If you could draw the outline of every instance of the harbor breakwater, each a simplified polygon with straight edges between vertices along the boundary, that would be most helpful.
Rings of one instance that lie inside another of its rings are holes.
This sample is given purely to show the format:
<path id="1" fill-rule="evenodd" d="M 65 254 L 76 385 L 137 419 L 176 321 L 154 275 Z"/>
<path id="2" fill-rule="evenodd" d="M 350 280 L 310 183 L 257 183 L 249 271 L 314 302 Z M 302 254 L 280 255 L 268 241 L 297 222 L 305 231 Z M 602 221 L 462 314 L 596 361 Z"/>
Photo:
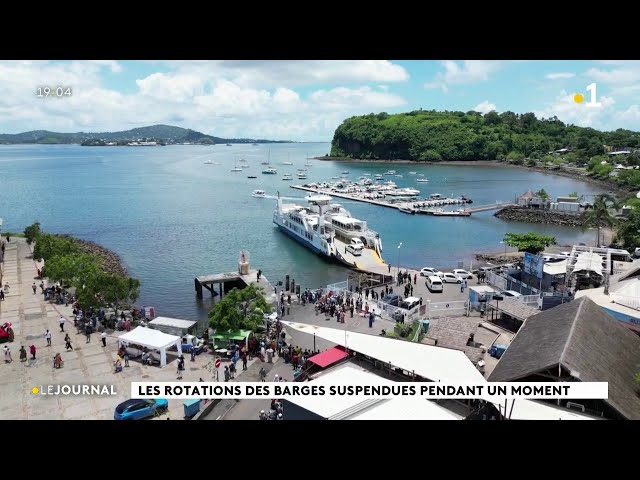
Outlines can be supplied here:
<path id="1" fill-rule="evenodd" d="M 495 213 L 494 216 L 502 220 L 542 224 L 575 227 L 581 227 L 583 222 L 581 214 L 572 212 L 568 212 L 553 210 L 539 209 L 524 207 L 506 207 Z"/>

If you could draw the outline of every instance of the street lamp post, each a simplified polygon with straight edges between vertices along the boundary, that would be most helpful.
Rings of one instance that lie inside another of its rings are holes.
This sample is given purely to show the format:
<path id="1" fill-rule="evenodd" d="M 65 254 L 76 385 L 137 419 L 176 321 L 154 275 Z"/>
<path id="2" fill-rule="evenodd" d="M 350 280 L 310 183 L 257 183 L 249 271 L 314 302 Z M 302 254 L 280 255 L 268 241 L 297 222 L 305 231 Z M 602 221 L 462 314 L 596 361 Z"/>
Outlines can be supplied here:
<path id="1" fill-rule="evenodd" d="M 398 274 L 400 271 L 400 261 L 399 263 L 400 255 L 400 249 L 403 243 L 401 242 L 400 242 L 397 248 L 398 250 L 398 260 L 397 258 Z"/>
<path id="2" fill-rule="evenodd" d="M 504 257 L 506 260 L 507 250 L 507 243 L 505 241 L 501 241 L 500 244 L 504 244 Z"/>

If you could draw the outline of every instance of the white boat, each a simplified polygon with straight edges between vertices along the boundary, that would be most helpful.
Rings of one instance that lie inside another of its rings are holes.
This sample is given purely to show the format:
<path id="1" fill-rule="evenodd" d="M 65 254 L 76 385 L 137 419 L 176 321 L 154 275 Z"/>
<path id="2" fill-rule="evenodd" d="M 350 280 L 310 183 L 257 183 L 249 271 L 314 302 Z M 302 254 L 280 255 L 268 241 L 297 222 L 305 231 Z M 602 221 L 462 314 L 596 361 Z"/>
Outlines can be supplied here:
<path id="1" fill-rule="evenodd" d="M 300 168 L 296 170 L 299 172 L 306 172 L 307 170 L 308 169 Z"/>
<path id="2" fill-rule="evenodd" d="M 356 263 L 346 253 L 346 246 L 353 238 L 361 241 L 370 258 L 374 252 L 381 260 L 382 244 L 381 239 L 377 233 L 368 229 L 366 222 L 352 217 L 350 213 L 338 204 L 330 204 L 332 197 L 325 195 L 310 195 L 305 198 L 309 205 L 305 207 L 293 204 L 284 205 L 279 195 L 273 217 L 273 221 L 281 231 L 311 250 L 330 260 L 336 260 L 350 267 L 357 267 Z M 359 258 L 358 262 L 365 261 Z"/>
<path id="3" fill-rule="evenodd" d="M 426 183 L 430 181 L 427 179 L 417 179 L 416 181 L 420 183 Z"/>
<path id="4" fill-rule="evenodd" d="M 343 175 L 348 175 L 349 173 L 349 171 L 344 171 L 340 173 Z"/>
<path id="5" fill-rule="evenodd" d="M 265 161 L 261 162 L 262 165 L 270 165 L 270 149 L 268 152 L 268 159 Z"/>
<path id="6" fill-rule="evenodd" d="M 403 176 L 399 174 L 395 174 L 395 177 L 402 178 L 403 178 Z"/>
<path id="7" fill-rule="evenodd" d="M 254 190 L 252 194 L 253 197 L 260 198 L 265 198 L 266 196 L 266 192 L 262 190 Z"/>
<path id="8" fill-rule="evenodd" d="M 462 209 L 461 209 L 453 211 L 445 211 L 441 209 L 434 211 L 431 212 L 432 215 L 437 216 L 469 216 L 472 214 Z"/>
<path id="9" fill-rule="evenodd" d="M 398 210 L 404 213 L 410 214 L 414 214 L 416 213 L 415 210 L 405 207 L 399 207 Z"/>
<path id="10" fill-rule="evenodd" d="M 310 162 L 306 162 L 308 163 L 305 163 L 305 166 L 309 167 L 314 165 Z"/>
<path id="11" fill-rule="evenodd" d="M 262 174 L 270 174 L 274 175 L 277 174 L 277 170 L 275 168 L 271 167 L 270 168 L 264 169 L 262 172 Z"/>
<path id="12" fill-rule="evenodd" d="M 297 174 L 298 179 L 307 179 L 307 175 L 304 173 L 301 172 Z"/>
<path id="13" fill-rule="evenodd" d="M 208 160 L 204 162 L 204 164 L 211 165 L 213 164 L 213 161 L 212 160 Z"/>
<path id="14" fill-rule="evenodd" d="M 425 175 L 421 173 L 417 174 L 417 176 L 419 176 L 423 177 Z"/>
<path id="15" fill-rule="evenodd" d="M 371 175 L 370 173 L 364 173 L 363 176 L 368 177 L 372 176 Z"/>
<path id="16" fill-rule="evenodd" d="M 284 174 L 282 178 L 282 180 L 287 181 L 293 180 L 293 176 L 290 174 Z"/>
<path id="17" fill-rule="evenodd" d="M 385 171 L 385 175 L 389 175 L 392 176 L 396 174 L 396 171 L 394 170 L 390 170 L 386 172 Z"/>
<path id="18" fill-rule="evenodd" d="M 239 166 L 234 166 L 234 168 L 230 170 L 233 172 L 240 172 L 244 170 Z"/>
<path id="19" fill-rule="evenodd" d="M 416 175 L 417 172 L 413 171 L 407 172 L 411 175 Z"/>
<path id="20" fill-rule="evenodd" d="M 283 165 L 293 165 L 293 163 L 288 161 L 287 162 L 283 162 Z"/>

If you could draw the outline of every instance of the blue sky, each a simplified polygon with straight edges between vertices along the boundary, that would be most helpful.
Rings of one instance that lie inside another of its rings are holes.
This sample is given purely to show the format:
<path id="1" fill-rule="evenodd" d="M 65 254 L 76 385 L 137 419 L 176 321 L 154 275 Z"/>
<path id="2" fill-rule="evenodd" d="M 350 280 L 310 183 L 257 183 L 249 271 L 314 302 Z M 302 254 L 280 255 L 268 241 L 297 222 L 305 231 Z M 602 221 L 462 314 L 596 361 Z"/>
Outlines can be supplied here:
<path id="1" fill-rule="evenodd" d="M 640 61 L 486 61 L 480 60 L 406 61 L 400 60 L 310 61 L 127 61 L 101 60 L 97 61 L 0 61 L 0 83 L 4 86 L 0 100 L 0 134 L 40 129 L 65 132 L 82 131 L 113 131 L 161 123 L 181 126 L 217 136 L 286 139 L 301 141 L 330 141 L 336 127 L 348 116 L 385 111 L 391 113 L 419 109 L 533 112 L 540 117 L 555 116 L 568 123 L 608 130 L 619 128 L 640 129 Z M 35 93 L 40 86 L 72 87 L 72 96 L 63 98 L 38 98 Z M 588 101 L 591 95 L 585 88 L 596 82 L 599 107 L 589 108 L 572 100 L 575 93 L 582 93 Z"/>

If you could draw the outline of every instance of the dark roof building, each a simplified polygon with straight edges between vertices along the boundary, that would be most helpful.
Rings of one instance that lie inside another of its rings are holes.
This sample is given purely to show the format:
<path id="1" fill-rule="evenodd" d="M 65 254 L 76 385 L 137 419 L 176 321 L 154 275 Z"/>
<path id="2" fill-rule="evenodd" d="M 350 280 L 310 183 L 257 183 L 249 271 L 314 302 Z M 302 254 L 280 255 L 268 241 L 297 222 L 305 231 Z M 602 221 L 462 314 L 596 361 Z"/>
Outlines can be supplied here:
<path id="1" fill-rule="evenodd" d="M 640 338 L 622 325 L 588 298 L 581 298 L 535 315 L 527 319 L 487 380 L 495 382 L 520 381 L 524 382 L 559 381 L 608 382 L 608 400 L 584 400 L 576 399 L 572 402 L 583 406 L 585 412 L 613 419 L 640 419 L 640 386 L 634 381 L 634 375 L 640 371 Z"/>

